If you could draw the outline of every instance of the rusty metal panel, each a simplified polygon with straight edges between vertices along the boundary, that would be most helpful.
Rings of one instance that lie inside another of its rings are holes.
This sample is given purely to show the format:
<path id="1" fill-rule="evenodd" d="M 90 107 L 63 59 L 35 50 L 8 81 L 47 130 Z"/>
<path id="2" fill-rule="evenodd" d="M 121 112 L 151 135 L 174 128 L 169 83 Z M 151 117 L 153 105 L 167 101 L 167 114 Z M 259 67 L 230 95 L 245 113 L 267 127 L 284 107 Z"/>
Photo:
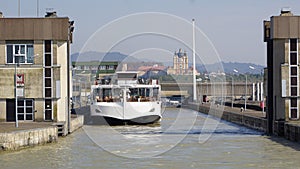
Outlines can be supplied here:
<path id="1" fill-rule="evenodd" d="M 272 39 L 283 38 L 288 37 L 289 31 L 289 22 L 287 18 L 288 17 L 282 17 L 274 16 L 276 17 L 272 17 L 272 21 L 271 21 L 273 25 L 271 26 L 273 26 Z"/>
<path id="2" fill-rule="evenodd" d="M 0 18 L 0 40 L 62 40 L 67 41 L 68 39 L 69 19 L 67 18 Z"/>
<path id="3" fill-rule="evenodd" d="M 300 29 L 299 31 L 300 25 L 300 17 L 298 16 L 273 16 L 271 19 L 271 28 L 272 32 L 271 33 L 271 37 L 272 39 L 287 38 L 299 38 L 300 36 Z"/>
<path id="4" fill-rule="evenodd" d="M 298 38 L 299 36 L 299 26 L 298 28 L 299 24 L 299 17 L 289 17 L 290 25 L 289 29 L 290 35 L 289 37 L 292 38 Z"/>
<path id="5" fill-rule="evenodd" d="M 263 22 L 264 26 L 263 24 L 264 28 L 264 42 L 268 42 L 266 41 L 270 40 L 270 32 L 271 34 L 270 29 L 270 21 L 265 21 Z"/>
<path id="6" fill-rule="evenodd" d="M 32 23 L 28 22 L 24 22 L 24 35 L 25 39 L 31 39 L 29 38 L 33 37 L 34 31 L 34 25 Z"/>
<path id="7" fill-rule="evenodd" d="M 59 37 L 63 37 L 63 39 L 68 39 L 68 22 L 65 22 L 62 20 L 58 21 L 57 23 L 53 23 L 52 26 L 52 31 L 54 39 L 59 39 Z"/>
<path id="8" fill-rule="evenodd" d="M 52 24 L 51 20 L 47 20 L 49 19 L 45 20 L 43 26 L 42 24 L 42 29 L 40 33 L 39 31 L 39 35 L 41 35 L 37 37 L 44 37 L 42 38 L 50 40 L 54 37 L 52 37 L 53 35 L 52 28 Z M 40 23 L 35 23 L 38 24 Z"/>

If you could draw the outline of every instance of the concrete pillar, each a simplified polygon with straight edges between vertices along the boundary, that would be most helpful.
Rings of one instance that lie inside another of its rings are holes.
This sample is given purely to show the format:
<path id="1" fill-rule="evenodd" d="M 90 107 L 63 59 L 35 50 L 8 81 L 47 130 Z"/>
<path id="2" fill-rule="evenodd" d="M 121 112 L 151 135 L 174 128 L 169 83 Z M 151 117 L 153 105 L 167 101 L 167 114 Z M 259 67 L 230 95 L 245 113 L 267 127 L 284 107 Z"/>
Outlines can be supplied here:
<path id="1" fill-rule="evenodd" d="M 260 101 L 260 83 L 257 83 L 257 101 Z"/>
<path id="2" fill-rule="evenodd" d="M 264 85 L 263 87 L 263 82 L 261 82 L 260 85 L 260 96 L 261 100 L 259 101 L 263 101 L 264 100 L 263 89 Z"/>
<path id="3" fill-rule="evenodd" d="M 255 101 L 256 100 L 255 95 L 255 83 L 252 83 L 252 100 Z"/>

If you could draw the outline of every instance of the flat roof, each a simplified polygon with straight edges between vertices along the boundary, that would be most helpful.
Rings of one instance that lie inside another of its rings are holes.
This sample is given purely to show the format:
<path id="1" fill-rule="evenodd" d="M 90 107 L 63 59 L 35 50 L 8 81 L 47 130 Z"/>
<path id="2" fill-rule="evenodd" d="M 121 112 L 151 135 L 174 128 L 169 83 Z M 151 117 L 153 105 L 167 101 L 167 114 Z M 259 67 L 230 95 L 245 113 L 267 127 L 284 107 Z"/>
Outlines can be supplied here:
<path id="1" fill-rule="evenodd" d="M 67 17 L 57 17 L 49 18 L 51 17 L 47 18 L 0 18 L 0 40 L 59 40 L 66 41 L 68 40 L 69 32 L 69 18 Z"/>

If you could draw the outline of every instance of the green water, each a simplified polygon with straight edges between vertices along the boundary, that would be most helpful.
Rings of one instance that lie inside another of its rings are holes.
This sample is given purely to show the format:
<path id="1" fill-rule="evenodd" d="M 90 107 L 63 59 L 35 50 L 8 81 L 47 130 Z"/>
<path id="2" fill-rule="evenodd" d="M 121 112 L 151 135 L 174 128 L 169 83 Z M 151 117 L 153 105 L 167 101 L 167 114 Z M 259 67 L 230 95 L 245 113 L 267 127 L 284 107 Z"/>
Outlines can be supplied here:
<path id="1" fill-rule="evenodd" d="M 180 109 L 166 109 L 163 115 L 163 119 L 160 125 L 142 126 L 87 126 L 64 138 L 60 138 L 58 143 L 51 144 L 29 148 L 14 152 L 1 152 L 0 157 L 1 169 L 12 168 L 23 168 L 28 169 L 45 168 L 59 168 L 63 169 L 72 168 L 170 168 L 220 168 L 224 169 L 245 168 L 300 168 L 300 144 L 290 142 L 281 138 L 271 137 L 266 136 L 262 133 L 222 121 L 218 125 L 215 130 L 213 123 L 217 121 L 216 119 L 204 123 L 207 118 L 207 116 L 193 112 L 189 110 L 181 111 L 180 125 L 172 128 L 176 123 Z M 199 143 L 199 135 L 205 136 L 209 139 L 202 143 Z M 99 132 L 99 135 L 91 138 L 91 131 Z M 193 113 L 198 116 L 194 122 L 192 118 L 195 116 L 189 116 Z M 122 135 L 121 139 L 111 131 L 113 131 Z M 203 130 L 204 125 L 208 126 Z"/>

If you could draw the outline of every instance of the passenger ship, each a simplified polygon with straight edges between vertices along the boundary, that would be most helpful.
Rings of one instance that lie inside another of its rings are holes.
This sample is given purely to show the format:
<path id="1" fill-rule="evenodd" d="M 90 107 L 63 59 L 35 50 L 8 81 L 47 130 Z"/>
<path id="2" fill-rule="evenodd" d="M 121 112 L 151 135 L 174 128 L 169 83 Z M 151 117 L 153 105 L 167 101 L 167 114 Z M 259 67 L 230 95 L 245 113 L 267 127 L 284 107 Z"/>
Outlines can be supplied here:
<path id="1" fill-rule="evenodd" d="M 91 86 L 91 96 L 92 102 L 90 108 L 92 118 L 95 117 L 102 117 L 110 124 L 122 123 L 123 124 L 146 124 L 158 122 L 161 118 L 161 87 L 158 83 L 158 80 L 150 80 L 150 81 L 139 78 L 137 72 L 118 72 L 113 76 L 112 80 L 106 80 L 102 79 L 100 83 Z"/>

